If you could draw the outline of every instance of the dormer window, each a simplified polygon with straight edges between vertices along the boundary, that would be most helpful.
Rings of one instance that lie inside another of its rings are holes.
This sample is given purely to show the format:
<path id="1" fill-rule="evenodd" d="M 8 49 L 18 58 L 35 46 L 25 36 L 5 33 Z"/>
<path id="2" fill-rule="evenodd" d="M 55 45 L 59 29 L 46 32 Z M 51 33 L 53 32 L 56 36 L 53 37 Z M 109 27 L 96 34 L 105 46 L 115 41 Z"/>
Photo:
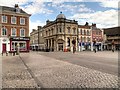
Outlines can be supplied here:
<path id="1" fill-rule="evenodd" d="M 19 13 L 20 13 L 20 8 L 16 8 L 16 12 Z"/>

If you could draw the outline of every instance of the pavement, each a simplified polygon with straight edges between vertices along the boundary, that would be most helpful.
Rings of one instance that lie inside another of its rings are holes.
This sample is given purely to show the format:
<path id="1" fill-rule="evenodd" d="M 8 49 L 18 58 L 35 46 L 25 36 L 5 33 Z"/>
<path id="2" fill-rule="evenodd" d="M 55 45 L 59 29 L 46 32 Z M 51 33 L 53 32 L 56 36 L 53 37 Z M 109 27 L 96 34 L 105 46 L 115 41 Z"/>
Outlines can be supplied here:
<path id="1" fill-rule="evenodd" d="M 67 62 L 61 61 L 61 60 L 50 57 L 45 56 L 38 53 L 31 52 L 29 53 L 23 53 L 19 55 L 21 56 L 4 56 L 2 57 L 3 67 L 3 88 L 43 88 L 118 88 L 118 76 L 107 73 L 92 69 L 88 68 L 78 65 Z"/>
<path id="2" fill-rule="evenodd" d="M 32 88 L 37 87 L 37 86 L 34 80 L 24 65 L 22 61 L 21 61 L 19 56 L 17 55 L 15 56 L 2 56 L 2 88 Z"/>
<path id="3" fill-rule="evenodd" d="M 39 54 L 42 55 L 53 58 L 59 60 L 73 64 L 88 68 L 100 71 L 106 73 L 107 73 L 118 76 L 118 52 L 114 52 L 114 53 L 109 51 L 109 52 L 107 51 L 94 53 L 94 52 L 87 51 L 87 52 L 85 51 L 83 52 L 77 52 L 74 54 L 71 52 L 37 52 Z M 31 53 L 37 53 L 35 52 L 33 52 Z"/>

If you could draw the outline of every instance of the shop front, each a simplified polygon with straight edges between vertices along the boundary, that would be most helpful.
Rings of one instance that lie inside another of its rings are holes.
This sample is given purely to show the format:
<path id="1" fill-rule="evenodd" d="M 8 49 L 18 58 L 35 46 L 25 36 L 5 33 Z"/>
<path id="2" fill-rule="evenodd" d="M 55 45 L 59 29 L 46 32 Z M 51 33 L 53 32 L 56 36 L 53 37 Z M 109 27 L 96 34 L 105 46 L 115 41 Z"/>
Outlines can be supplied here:
<path id="1" fill-rule="evenodd" d="M 17 49 L 19 46 L 19 51 L 22 52 L 29 52 L 30 46 L 29 47 L 30 38 L 28 37 L 14 37 L 10 38 L 10 51 L 16 51 L 16 47 Z"/>

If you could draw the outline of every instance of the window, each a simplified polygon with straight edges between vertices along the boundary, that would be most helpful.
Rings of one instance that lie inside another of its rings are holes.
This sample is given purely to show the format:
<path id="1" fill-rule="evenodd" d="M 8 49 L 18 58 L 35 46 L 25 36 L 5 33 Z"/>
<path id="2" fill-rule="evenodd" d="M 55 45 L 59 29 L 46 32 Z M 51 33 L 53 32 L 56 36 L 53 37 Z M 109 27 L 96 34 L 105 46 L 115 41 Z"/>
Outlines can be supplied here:
<path id="1" fill-rule="evenodd" d="M 7 34 L 7 30 L 4 26 L 4 28 L 2 28 L 2 34 L 1 32 L 2 36 L 6 36 Z"/>
<path id="2" fill-rule="evenodd" d="M 60 30 L 60 34 L 62 32 L 61 28 L 59 28 Z"/>
<path id="3" fill-rule="evenodd" d="M 76 34 L 76 30 L 74 29 L 73 28 L 73 33 Z"/>
<path id="4" fill-rule="evenodd" d="M 12 36 L 16 36 L 16 29 L 14 28 L 11 29 L 11 34 Z"/>
<path id="5" fill-rule="evenodd" d="M 20 36 L 23 37 L 25 36 L 25 29 L 21 28 L 23 29 L 20 29 Z"/>
<path id="6" fill-rule="evenodd" d="M 67 27 L 68 31 L 69 34 L 70 32 L 70 27 Z"/>
<path id="7" fill-rule="evenodd" d="M 89 35 L 89 31 L 87 29 L 87 35 Z"/>
<path id="8" fill-rule="evenodd" d="M 70 46 L 70 38 L 68 36 L 67 40 L 68 44 L 67 46 Z"/>
<path id="9" fill-rule="evenodd" d="M 26 43 L 25 42 L 21 43 L 23 42 L 19 43 L 20 47 L 20 50 L 26 50 Z"/>
<path id="10" fill-rule="evenodd" d="M 84 35 L 84 30 L 82 30 L 82 35 Z"/>
<path id="11" fill-rule="evenodd" d="M 20 23 L 21 25 L 25 25 L 25 18 L 20 18 Z"/>
<path id="12" fill-rule="evenodd" d="M 2 23 L 7 23 L 7 16 L 2 16 Z"/>
<path id="13" fill-rule="evenodd" d="M 12 24 L 16 24 L 16 17 L 11 17 L 11 22 Z"/>
<path id="14" fill-rule="evenodd" d="M 81 36 L 82 34 L 82 29 L 80 30 L 81 32 Z"/>
<path id="15" fill-rule="evenodd" d="M 86 35 L 86 30 L 84 30 L 84 35 Z"/>

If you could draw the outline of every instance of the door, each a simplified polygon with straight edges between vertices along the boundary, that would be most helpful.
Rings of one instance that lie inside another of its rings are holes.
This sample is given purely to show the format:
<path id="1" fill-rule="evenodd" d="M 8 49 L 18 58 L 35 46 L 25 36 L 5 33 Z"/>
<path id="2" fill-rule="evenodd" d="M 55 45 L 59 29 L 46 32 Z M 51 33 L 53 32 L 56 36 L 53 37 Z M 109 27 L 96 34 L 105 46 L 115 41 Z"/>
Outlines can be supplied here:
<path id="1" fill-rule="evenodd" d="M 58 47 L 59 51 L 63 51 L 63 43 L 58 43 Z"/>
<path id="2" fill-rule="evenodd" d="M 2 44 L 2 51 L 5 52 L 6 52 L 6 44 Z"/>

